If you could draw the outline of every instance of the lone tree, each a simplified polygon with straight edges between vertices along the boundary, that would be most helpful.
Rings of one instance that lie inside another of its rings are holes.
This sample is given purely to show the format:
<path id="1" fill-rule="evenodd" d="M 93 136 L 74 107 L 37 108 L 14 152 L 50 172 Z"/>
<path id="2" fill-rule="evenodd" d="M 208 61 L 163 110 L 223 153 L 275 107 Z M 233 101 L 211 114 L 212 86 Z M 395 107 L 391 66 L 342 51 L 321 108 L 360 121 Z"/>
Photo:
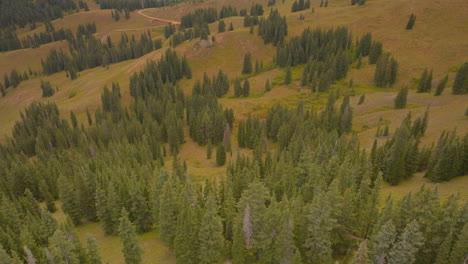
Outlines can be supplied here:
<path id="1" fill-rule="evenodd" d="M 248 97 L 250 94 L 250 84 L 247 78 L 244 82 L 244 84 L 242 90 L 242 96 L 244 97 Z"/>
<path id="2" fill-rule="evenodd" d="M 290 84 L 292 80 L 292 72 L 290 67 L 287 67 L 286 70 L 285 75 L 285 79 L 284 84 Z"/>
<path id="3" fill-rule="evenodd" d="M 221 33 L 226 31 L 226 25 L 224 21 L 222 20 L 220 20 L 218 26 L 218 32 Z"/>
<path id="4" fill-rule="evenodd" d="M 224 144 L 219 144 L 217 148 L 216 157 L 216 162 L 217 166 L 223 166 L 225 164 L 226 158 L 226 154 L 225 149 L 223 145 Z"/>
<path id="5" fill-rule="evenodd" d="M 119 236 L 123 244 L 122 252 L 123 252 L 126 264 L 137 264 L 141 263 L 141 256 L 143 252 L 138 243 L 136 234 L 136 230 L 135 226 L 130 221 L 128 217 L 128 212 L 123 207 L 120 219 L 119 232 Z"/>
<path id="6" fill-rule="evenodd" d="M 243 74 L 248 74 L 252 73 L 252 63 L 251 54 L 250 52 L 246 54 L 245 53 L 243 66 L 242 73 Z"/>
<path id="7" fill-rule="evenodd" d="M 405 108 L 407 104 L 408 88 L 405 86 L 399 91 L 394 101 L 394 105 L 395 109 L 401 109 Z"/>
<path id="8" fill-rule="evenodd" d="M 271 87 L 269 79 L 267 79 L 265 86 L 265 91 L 267 92 L 271 91 Z"/>
<path id="9" fill-rule="evenodd" d="M 444 90 L 448 80 L 448 75 L 446 75 L 439 83 L 434 94 L 436 96 L 438 96 L 442 94 L 443 90 Z"/>
<path id="10" fill-rule="evenodd" d="M 411 14 L 408 22 L 406 26 L 406 30 L 411 30 L 413 27 L 416 19 L 416 15 L 412 14 Z"/>
<path id="11" fill-rule="evenodd" d="M 427 92 L 428 94 L 432 88 L 432 74 L 433 76 L 432 69 L 429 73 L 426 67 L 419 80 L 417 90 L 418 93 L 423 93 Z"/>
<path id="12" fill-rule="evenodd" d="M 468 62 L 465 62 L 460 68 L 457 73 L 454 82 L 452 89 L 452 93 L 455 94 L 464 94 L 468 93 Z"/>

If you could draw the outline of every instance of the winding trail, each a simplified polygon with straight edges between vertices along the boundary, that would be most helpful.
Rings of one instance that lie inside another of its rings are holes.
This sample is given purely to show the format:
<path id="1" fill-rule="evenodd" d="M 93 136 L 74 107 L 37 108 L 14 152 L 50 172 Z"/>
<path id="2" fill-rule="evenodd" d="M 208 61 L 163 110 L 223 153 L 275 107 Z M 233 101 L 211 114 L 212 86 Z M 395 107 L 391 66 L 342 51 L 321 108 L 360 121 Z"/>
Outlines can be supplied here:
<path id="1" fill-rule="evenodd" d="M 141 9 L 143 10 L 139 10 L 137 13 L 145 17 L 149 18 L 153 20 L 156 20 L 164 22 L 171 23 L 177 25 L 181 24 L 180 23 L 179 21 L 171 20 L 164 19 L 150 16 L 143 13 L 143 11 L 147 10 L 149 9 Z"/>
<path id="2" fill-rule="evenodd" d="M 104 41 L 111 32 L 117 32 L 132 31 L 149 30 L 155 28 L 163 27 L 167 25 L 158 25 L 156 26 L 145 27 L 139 28 L 117 29 L 112 30 L 106 33 L 101 39 L 101 41 Z M 156 17 L 153 17 L 145 14 L 142 12 L 149 9 L 143 9 L 136 12 L 137 13 L 140 15 L 150 19 L 168 23 L 171 23 L 175 25 L 179 25 L 182 23 L 181 22 L 173 20 L 164 19 Z"/>

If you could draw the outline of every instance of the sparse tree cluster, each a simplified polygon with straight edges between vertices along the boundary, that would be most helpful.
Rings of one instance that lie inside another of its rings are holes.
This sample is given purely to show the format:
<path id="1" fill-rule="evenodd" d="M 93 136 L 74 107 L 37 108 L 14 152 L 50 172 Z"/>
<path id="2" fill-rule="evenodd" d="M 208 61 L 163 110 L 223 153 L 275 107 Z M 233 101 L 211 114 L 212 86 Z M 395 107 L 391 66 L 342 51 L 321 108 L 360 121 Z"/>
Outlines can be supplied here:
<path id="1" fill-rule="evenodd" d="M 296 12 L 305 10 L 310 8 L 310 0 L 295 0 L 292 5 L 291 10 L 292 12 Z"/>
<path id="2" fill-rule="evenodd" d="M 394 58 L 389 55 L 381 55 L 377 61 L 374 77 L 374 82 L 377 87 L 389 87 L 393 85 L 396 81 L 397 76 L 398 72 L 398 62 Z"/>
<path id="3" fill-rule="evenodd" d="M 62 71 L 66 71 L 68 76 L 73 80 L 77 78 L 77 73 L 85 69 L 93 68 L 99 66 L 103 66 L 107 67 L 110 64 L 126 60 L 138 58 L 154 50 L 154 44 L 152 40 L 150 32 L 142 34 L 138 42 L 134 36 L 130 37 L 125 33 L 121 33 L 121 39 L 118 45 L 115 45 L 109 35 L 104 43 L 92 36 L 88 30 L 83 33 L 79 31 L 76 37 L 68 39 L 70 54 L 60 50 L 52 49 L 44 61 L 42 61 L 43 72 L 48 75 Z"/>
<path id="4" fill-rule="evenodd" d="M 286 20 L 286 16 L 281 17 L 277 9 L 272 9 L 269 15 L 266 19 L 262 17 L 259 22 L 258 34 L 264 39 L 265 44 L 271 43 L 276 46 L 277 45 L 283 45 L 285 36 L 288 34 L 288 29 Z"/>
<path id="5" fill-rule="evenodd" d="M 52 97 L 55 92 L 55 90 L 53 89 L 51 84 L 50 81 L 45 81 L 41 80 L 41 85 L 40 85 L 42 92 L 42 97 Z"/>

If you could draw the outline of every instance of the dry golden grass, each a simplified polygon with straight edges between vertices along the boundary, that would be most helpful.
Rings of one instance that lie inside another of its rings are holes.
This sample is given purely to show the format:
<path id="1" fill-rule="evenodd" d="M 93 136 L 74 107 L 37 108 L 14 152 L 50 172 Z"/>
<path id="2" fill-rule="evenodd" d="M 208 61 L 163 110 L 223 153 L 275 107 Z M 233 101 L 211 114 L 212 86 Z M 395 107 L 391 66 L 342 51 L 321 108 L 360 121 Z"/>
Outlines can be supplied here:
<path id="1" fill-rule="evenodd" d="M 436 97 L 431 94 L 418 94 L 413 91 L 409 92 L 408 103 L 417 106 L 414 108 L 397 110 L 393 109 L 393 101 L 395 97 L 395 93 L 383 92 L 377 92 L 366 95 L 365 102 L 361 105 L 357 105 L 360 96 L 355 96 L 350 100 L 355 112 L 354 125 L 354 130 L 363 130 L 364 125 L 371 128 L 358 133 L 359 138 L 363 147 L 370 149 L 374 141 L 379 121 L 381 119 L 388 122 L 391 136 L 395 129 L 401 125 L 401 122 L 410 111 L 414 119 L 423 115 L 429 106 L 429 124 L 425 136 L 421 139 L 423 144 L 430 144 L 438 139 L 438 138 L 444 130 L 452 130 L 457 129 L 458 133 L 465 134 L 468 130 L 468 119 L 465 115 L 468 95 L 458 96 L 449 94 L 448 88 L 443 95 Z M 379 137 L 377 142 L 384 142 L 387 138 L 383 137 Z M 380 107 L 381 111 L 371 111 Z M 382 108 L 382 106 L 388 106 L 388 108 Z M 360 115 L 367 112 L 368 114 Z"/>
<path id="2" fill-rule="evenodd" d="M 395 199 L 399 199 L 410 192 L 414 194 L 419 191 L 422 186 L 425 186 L 426 188 L 433 189 L 438 185 L 439 194 L 441 199 L 444 200 L 453 195 L 459 194 L 462 200 L 468 200 L 468 194 L 466 191 L 468 187 L 468 175 L 455 178 L 448 182 L 444 182 L 436 184 L 431 182 L 424 178 L 424 173 L 417 173 L 411 178 L 403 182 L 396 186 L 392 186 L 385 184 L 382 190 L 381 194 L 381 198 L 385 198 L 391 195 Z"/>

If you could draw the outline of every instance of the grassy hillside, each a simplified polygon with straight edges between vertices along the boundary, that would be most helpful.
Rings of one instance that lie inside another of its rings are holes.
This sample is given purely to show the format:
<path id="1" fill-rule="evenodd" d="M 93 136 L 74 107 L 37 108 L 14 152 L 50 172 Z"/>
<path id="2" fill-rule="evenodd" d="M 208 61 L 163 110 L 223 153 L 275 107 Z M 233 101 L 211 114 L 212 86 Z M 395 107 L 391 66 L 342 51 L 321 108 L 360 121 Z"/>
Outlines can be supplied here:
<path id="1" fill-rule="evenodd" d="M 444 130 L 456 130 L 461 133 L 468 132 L 468 119 L 466 115 L 468 95 L 454 96 L 450 91 L 456 71 L 463 61 L 468 61 L 468 44 L 466 5 L 463 1 L 389 0 L 370 0 L 363 6 L 351 6 L 349 0 L 330 0 L 328 8 L 319 8 L 320 0 L 311 0 L 314 11 L 290 12 L 293 0 L 279 1 L 276 6 L 282 15 L 287 15 L 289 31 L 288 38 L 299 35 L 307 27 L 319 27 L 326 28 L 343 25 L 348 26 L 356 38 L 367 32 L 372 32 L 373 38 L 382 42 L 385 51 L 390 53 L 398 60 L 400 68 L 397 83 L 391 88 L 381 89 L 373 86 L 374 65 L 365 65 L 359 69 L 353 67 L 346 78 L 333 85 L 332 89 L 340 89 L 342 94 L 350 93 L 349 80 L 353 79 L 355 94 L 351 99 L 353 110 L 353 129 L 360 141 L 361 147 L 369 150 L 372 146 L 379 123 L 389 124 L 390 136 L 377 138 L 379 144 L 383 144 L 394 132 L 409 111 L 415 117 L 422 115 L 429 107 L 429 124 L 426 134 L 422 139 L 422 144 L 429 145 L 436 141 Z M 248 76 L 251 86 L 251 95 L 246 98 L 234 98 L 232 89 L 220 101 L 223 105 L 234 110 L 237 122 L 251 114 L 264 117 L 268 108 L 278 103 L 292 107 L 302 100 L 307 108 L 319 110 L 325 104 L 328 93 L 312 94 L 309 89 L 300 87 L 300 76 L 304 64 L 293 68 L 293 83 L 284 86 L 284 70 L 274 66 L 273 59 L 277 51 L 273 46 L 264 44 L 258 34 L 249 34 L 249 28 L 244 28 L 241 16 L 224 19 L 228 26 L 232 21 L 235 31 L 217 34 L 218 21 L 210 25 L 210 30 L 216 41 L 202 41 L 195 39 L 183 43 L 175 49 L 179 55 L 186 55 L 193 72 L 193 78 L 189 80 L 183 79 L 180 84 L 186 94 L 190 94 L 194 82 L 202 78 L 205 72 L 210 76 L 222 69 L 229 77 L 231 84 L 240 76 L 244 54 L 251 51 L 254 61 L 263 61 L 264 69 L 259 73 Z M 69 119 L 69 112 L 74 110 L 80 122 L 84 123 L 86 109 L 95 110 L 100 106 L 102 88 L 118 81 L 122 89 L 122 100 L 126 106 L 132 101 L 128 87 L 130 75 L 142 69 L 148 60 L 158 60 L 170 45 L 167 40 L 162 48 L 140 58 L 110 65 L 109 69 L 99 67 L 80 72 L 78 79 L 72 81 L 62 72 L 47 76 L 34 77 L 9 90 L 5 97 L 0 97 L 0 142 L 11 133 L 11 129 L 25 107 L 34 101 L 56 103 L 63 116 Z M 56 29 L 69 28 L 75 31 L 79 24 L 93 22 L 97 24 L 97 37 L 103 38 L 109 35 L 117 42 L 122 31 L 137 36 L 144 31 L 151 30 L 153 39 L 163 38 L 163 22 L 132 12 L 129 21 L 122 17 L 118 23 L 113 20 L 109 10 L 99 10 L 93 1 L 88 1 L 91 11 L 72 14 L 52 22 Z M 206 147 L 202 147 L 186 136 L 187 142 L 181 146 L 180 157 L 187 162 L 188 170 L 194 181 L 202 181 L 206 179 L 220 179 L 226 172 L 226 166 L 216 167 L 214 159 L 206 160 Z M 40 70 L 41 62 L 52 48 L 68 49 L 64 41 L 43 45 L 39 48 L 0 53 L 0 77 L 14 69 L 24 71 L 29 69 Z M 266 7 L 267 0 L 207 0 L 200 3 L 185 3 L 170 7 L 146 9 L 143 14 L 164 19 L 179 20 L 184 15 L 198 8 L 231 5 L 240 8 L 248 7 L 255 2 L 260 2 Z M 116 236 L 105 236 L 98 223 L 88 223 L 76 228 L 83 241 L 87 232 L 93 234 L 99 242 L 105 263 L 123 263 L 120 240 Z M 161 243 L 154 231 L 139 236 L 139 241 L 145 253 L 143 257 L 144 263 L 175 264 L 175 256 Z M 414 89 L 421 72 L 427 67 L 434 70 L 434 84 L 449 73 L 449 84 L 441 96 L 436 97 L 431 94 L 417 94 Z M 417 192 L 423 185 L 434 189 L 437 184 L 430 183 L 420 173 L 397 186 L 385 185 L 382 195 L 398 198 L 409 192 Z M 468 175 L 437 185 L 443 198 L 460 192 L 464 200 L 468 199 Z M 393 101 L 399 88 L 404 85 L 410 86 L 407 109 L 393 110 Z M 50 98 L 41 98 L 40 80 L 49 80 L 59 91 Z M 232 135 L 233 153 L 226 158 L 228 162 L 234 160 L 238 152 L 251 156 L 252 151 L 237 148 L 237 130 Z M 413 30 L 405 31 L 405 25 L 411 13 L 417 14 L 417 19 Z M 25 29 L 19 30 L 20 37 L 44 31 L 44 25 L 32 31 Z M 268 79 L 272 84 L 272 90 L 265 93 L 264 88 Z M 362 105 L 356 104 L 363 93 L 367 96 Z M 165 162 L 169 168 L 173 158 L 166 158 Z M 54 215 L 59 219 L 63 219 L 64 215 L 59 212 Z M 276 149 L 275 145 L 270 142 L 267 149 Z M 305 15 L 305 20 L 297 20 L 301 13 Z"/>

